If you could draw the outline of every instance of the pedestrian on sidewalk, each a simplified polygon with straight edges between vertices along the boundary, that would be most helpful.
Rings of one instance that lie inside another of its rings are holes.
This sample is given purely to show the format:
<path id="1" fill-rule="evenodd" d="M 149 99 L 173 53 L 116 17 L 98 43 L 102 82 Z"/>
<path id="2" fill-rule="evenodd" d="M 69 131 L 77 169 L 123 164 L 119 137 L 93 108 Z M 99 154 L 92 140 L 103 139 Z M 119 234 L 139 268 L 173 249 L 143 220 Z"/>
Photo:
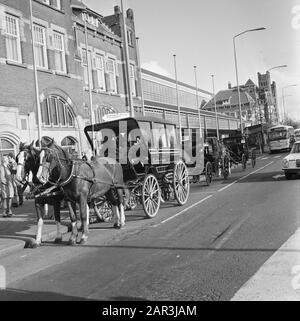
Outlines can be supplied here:
<path id="1" fill-rule="evenodd" d="M 18 206 L 23 204 L 23 195 L 22 188 L 21 184 L 17 181 L 16 177 L 17 169 L 17 164 L 13 153 L 9 153 L 8 156 L 9 164 L 8 166 L 12 176 L 14 191 L 15 203 L 13 200 L 13 206 L 18 207 Z"/>
<path id="2" fill-rule="evenodd" d="M 14 195 L 14 190 L 12 177 L 11 173 L 9 169 L 9 161 L 7 156 L 3 156 L 2 161 L 0 167 L 0 179 L 2 192 L 3 206 L 3 217 L 8 217 L 12 216 L 12 199 Z"/>

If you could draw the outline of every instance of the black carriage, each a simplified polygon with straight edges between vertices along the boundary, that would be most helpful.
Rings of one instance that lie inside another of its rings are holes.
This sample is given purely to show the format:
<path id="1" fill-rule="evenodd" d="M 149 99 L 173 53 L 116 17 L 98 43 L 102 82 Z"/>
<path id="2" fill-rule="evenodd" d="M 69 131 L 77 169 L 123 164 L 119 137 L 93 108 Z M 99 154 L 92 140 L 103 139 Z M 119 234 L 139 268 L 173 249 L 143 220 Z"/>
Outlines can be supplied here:
<path id="1" fill-rule="evenodd" d="M 229 164 L 230 166 L 229 158 L 224 145 L 215 137 L 209 137 L 204 140 L 198 128 L 190 128 L 189 130 L 185 128 L 185 134 L 183 138 L 183 141 L 184 159 L 187 165 L 191 183 L 197 183 L 203 181 L 202 177 L 204 176 L 207 185 L 211 184 L 213 176 L 219 176 L 219 170 L 225 179 L 227 179 L 229 175 Z"/>
<path id="2" fill-rule="evenodd" d="M 223 142 L 226 147 L 227 148 L 230 159 L 231 164 L 235 164 L 236 165 L 240 164 L 242 165 L 242 169 L 245 170 L 246 168 L 247 163 L 250 158 L 253 169 L 254 168 L 256 164 L 256 150 L 255 146 L 252 146 L 249 137 L 245 135 L 240 134 L 232 137 L 225 138 L 224 137 Z"/>
<path id="3" fill-rule="evenodd" d="M 174 198 L 179 205 L 183 205 L 187 202 L 189 195 L 189 178 L 187 166 L 181 158 L 181 145 L 178 138 L 177 129 L 174 123 L 158 118 L 141 116 L 133 118 L 130 117 L 117 119 L 107 122 L 88 126 L 84 129 L 85 133 L 94 152 L 98 156 L 114 158 L 122 165 L 124 179 L 126 186 L 127 194 L 127 200 L 130 206 L 135 206 L 137 201 L 142 204 L 146 216 L 150 218 L 155 217 L 160 207 L 161 201 L 169 200 Z"/>
<path id="4" fill-rule="evenodd" d="M 204 144 L 204 161 L 205 167 L 204 171 L 206 178 L 207 185 L 210 185 L 213 175 L 218 176 L 222 175 L 224 179 L 227 179 L 229 175 L 230 160 L 227 151 L 226 147 L 215 137 L 206 137 Z"/>

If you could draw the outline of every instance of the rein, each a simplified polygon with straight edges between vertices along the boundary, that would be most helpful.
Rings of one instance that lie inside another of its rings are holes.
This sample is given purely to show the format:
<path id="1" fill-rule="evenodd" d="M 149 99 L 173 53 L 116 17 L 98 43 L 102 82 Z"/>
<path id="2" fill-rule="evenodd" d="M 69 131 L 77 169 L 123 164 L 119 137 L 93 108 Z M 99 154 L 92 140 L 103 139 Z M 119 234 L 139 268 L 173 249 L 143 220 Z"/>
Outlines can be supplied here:
<path id="1" fill-rule="evenodd" d="M 49 174 L 48 183 L 56 187 L 61 189 L 70 183 L 74 178 L 83 180 L 88 182 L 93 185 L 94 184 L 104 184 L 108 185 L 112 187 L 120 188 L 124 188 L 124 185 L 114 183 L 115 170 L 115 166 L 112 177 L 112 182 L 109 182 L 96 178 L 95 172 L 93 166 L 88 162 L 80 160 L 71 160 L 68 158 L 63 158 L 59 157 L 58 152 L 48 147 L 45 149 L 51 152 L 50 153 L 54 154 L 58 164 L 59 170 L 59 178 L 55 181 L 50 180 L 51 175 L 49 167 L 50 167 L 51 162 L 47 169 Z M 92 172 L 93 176 L 92 178 L 75 174 L 76 163 L 83 163 L 88 165 Z M 64 168 L 61 161 L 71 164 L 71 168 L 70 173 L 67 178 L 61 181 L 62 177 L 62 168 Z M 111 176 L 111 174 L 105 166 L 103 166 L 109 176 Z M 65 150 L 62 150 L 65 155 L 66 156 Z M 56 167 L 55 165 L 51 171 Z M 44 164 L 41 166 L 46 167 Z"/>

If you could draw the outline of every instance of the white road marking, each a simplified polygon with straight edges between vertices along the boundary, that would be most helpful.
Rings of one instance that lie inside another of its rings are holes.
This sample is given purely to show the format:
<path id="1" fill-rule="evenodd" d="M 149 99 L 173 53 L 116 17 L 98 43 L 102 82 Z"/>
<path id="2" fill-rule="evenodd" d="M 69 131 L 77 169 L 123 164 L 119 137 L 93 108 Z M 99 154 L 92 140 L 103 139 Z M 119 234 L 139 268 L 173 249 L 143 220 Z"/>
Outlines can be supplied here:
<path id="1" fill-rule="evenodd" d="M 282 157 L 280 156 L 274 156 L 275 159 Z"/>
<path id="2" fill-rule="evenodd" d="M 268 158 L 270 157 L 266 157 L 262 158 L 262 160 L 270 159 Z"/>
<path id="3" fill-rule="evenodd" d="M 259 269 L 235 294 L 231 300 L 234 301 L 300 301 L 300 229 L 298 229 Z"/>
<path id="4" fill-rule="evenodd" d="M 274 176 L 271 178 L 278 179 L 284 177 L 285 177 L 285 175 L 279 174 Z"/>
<path id="5" fill-rule="evenodd" d="M 217 191 L 220 192 L 228 188 L 233 185 L 237 182 L 239 181 L 237 180 L 235 181 L 230 184 L 229 184 L 222 188 Z"/>
<path id="6" fill-rule="evenodd" d="M 240 178 L 220 189 L 217 191 L 219 192 L 223 191 L 236 183 L 240 181 L 257 172 L 272 164 L 273 162 L 273 161 L 260 168 Z"/>
<path id="7" fill-rule="evenodd" d="M 153 227 L 156 227 L 167 222 L 180 215 L 184 213 L 194 207 L 198 205 L 208 199 L 212 197 L 214 195 L 210 195 L 201 200 L 195 203 L 181 211 L 174 215 L 164 220 L 157 224 L 153 225 Z"/>
<path id="8" fill-rule="evenodd" d="M 152 226 L 153 227 L 157 227 L 167 222 L 184 213 L 194 207 L 200 204 L 215 195 L 213 194 L 214 195 L 210 195 L 199 201 L 193 204 L 179 212 L 168 218 Z M 228 188 L 239 181 L 259 171 L 272 164 L 273 162 L 273 161 L 260 168 L 242 177 L 232 183 L 228 185 L 227 185 L 219 190 L 217 191 L 220 192 Z"/>

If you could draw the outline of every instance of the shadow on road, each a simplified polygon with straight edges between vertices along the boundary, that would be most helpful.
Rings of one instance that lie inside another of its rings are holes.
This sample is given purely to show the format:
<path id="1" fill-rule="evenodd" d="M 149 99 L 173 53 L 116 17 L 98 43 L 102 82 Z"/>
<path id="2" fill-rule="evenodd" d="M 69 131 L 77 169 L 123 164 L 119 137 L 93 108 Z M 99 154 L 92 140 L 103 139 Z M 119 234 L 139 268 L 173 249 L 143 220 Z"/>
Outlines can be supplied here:
<path id="1" fill-rule="evenodd" d="M 125 249 L 131 249 L 154 250 L 159 250 L 182 251 L 200 251 L 207 252 L 205 251 L 226 252 L 273 252 L 294 253 L 300 253 L 300 245 L 298 249 L 289 249 L 267 248 L 225 248 L 203 247 L 198 247 L 194 248 L 186 247 L 178 247 L 156 246 L 142 246 L 120 245 L 92 245 L 87 244 L 83 245 L 75 245 L 78 247 L 100 248 Z"/>
<path id="2" fill-rule="evenodd" d="M 285 177 L 283 172 L 273 171 L 275 172 L 270 172 L 256 173 L 249 175 L 249 176 L 238 181 L 237 183 L 245 183 L 258 182 L 256 183 L 263 182 L 283 182 L 281 181 L 287 182 L 287 180 Z M 295 175 L 296 176 L 293 176 L 291 180 L 295 180 L 299 179 L 299 176 Z"/>
<path id="3" fill-rule="evenodd" d="M 7 288 L 9 289 L 4 290 L 0 290 L 0 301 L 96 301 L 89 299 L 80 297 L 65 295 L 57 293 L 51 292 L 29 291 Z"/>

